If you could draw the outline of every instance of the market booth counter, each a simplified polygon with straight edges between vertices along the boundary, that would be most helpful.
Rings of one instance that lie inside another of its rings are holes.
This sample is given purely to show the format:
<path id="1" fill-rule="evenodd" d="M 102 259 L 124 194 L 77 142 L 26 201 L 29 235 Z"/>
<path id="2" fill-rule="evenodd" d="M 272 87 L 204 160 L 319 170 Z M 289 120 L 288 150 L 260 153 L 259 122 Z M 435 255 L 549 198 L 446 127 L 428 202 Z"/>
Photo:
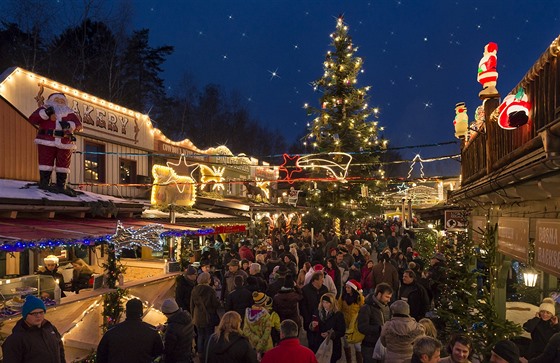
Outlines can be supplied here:
<path id="1" fill-rule="evenodd" d="M 103 313 L 103 296 L 113 290 L 105 288 L 82 290 L 77 294 L 62 298 L 59 304 L 48 305 L 45 317 L 56 327 L 63 337 L 67 363 L 85 357 L 95 350 L 102 336 Z M 165 323 L 166 317 L 159 311 L 164 299 L 174 296 L 175 279 L 179 273 L 169 273 L 143 279 L 126 282 L 119 288 L 127 289 L 126 298 L 139 298 L 144 304 L 144 314 L 143 321 L 156 326 Z M 23 296 L 14 289 L 21 285 L 21 290 L 28 285 L 34 289 L 27 289 L 24 293 L 38 295 L 39 287 L 34 286 L 36 282 L 40 282 L 44 276 L 35 275 L 10 280 L 10 284 L 5 283 L 6 280 L 0 280 L 0 292 L 11 292 L 10 299 L 16 296 Z M 12 329 L 21 317 L 21 306 L 15 308 L 13 314 L 0 317 L 2 324 L 0 328 L 0 335 L 4 338 L 11 334 Z M 125 313 L 122 313 L 121 320 L 125 320 Z"/>

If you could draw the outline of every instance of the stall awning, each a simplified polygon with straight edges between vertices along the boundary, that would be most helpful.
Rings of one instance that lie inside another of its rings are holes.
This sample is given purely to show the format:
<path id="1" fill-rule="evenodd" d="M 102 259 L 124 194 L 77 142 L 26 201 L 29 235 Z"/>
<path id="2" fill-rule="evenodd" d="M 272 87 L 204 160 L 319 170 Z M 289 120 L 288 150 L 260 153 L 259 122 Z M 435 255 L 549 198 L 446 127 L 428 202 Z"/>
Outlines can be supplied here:
<path id="1" fill-rule="evenodd" d="M 0 243 L 18 241 L 32 241 L 50 239 L 74 239 L 97 238 L 115 234 L 117 223 L 116 219 L 75 218 L 35 219 L 20 218 L 16 219 L 6 218 L 0 218 Z M 125 228 L 139 228 L 156 222 L 129 218 L 131 219 L 119 219 Z M 163 225 L 164 228 L 172 230 L 189 230 L 194 228 L 172 224 L 158 223 Z"/>

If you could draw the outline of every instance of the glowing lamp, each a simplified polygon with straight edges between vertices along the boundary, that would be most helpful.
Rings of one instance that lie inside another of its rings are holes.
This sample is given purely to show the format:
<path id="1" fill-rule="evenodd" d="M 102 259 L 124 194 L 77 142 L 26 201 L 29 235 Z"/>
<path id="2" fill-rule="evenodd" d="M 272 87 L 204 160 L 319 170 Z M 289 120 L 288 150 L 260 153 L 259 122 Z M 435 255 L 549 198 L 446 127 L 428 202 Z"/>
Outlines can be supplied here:
<path id="1" fill-rule="evenodd" d="M 536 269 L 530 266 L 526 268 L 525 268 L 523 272 L 523 278 L 524 282 L 527 287 L 535 287 L 536 285 L 539 273 Z"/>

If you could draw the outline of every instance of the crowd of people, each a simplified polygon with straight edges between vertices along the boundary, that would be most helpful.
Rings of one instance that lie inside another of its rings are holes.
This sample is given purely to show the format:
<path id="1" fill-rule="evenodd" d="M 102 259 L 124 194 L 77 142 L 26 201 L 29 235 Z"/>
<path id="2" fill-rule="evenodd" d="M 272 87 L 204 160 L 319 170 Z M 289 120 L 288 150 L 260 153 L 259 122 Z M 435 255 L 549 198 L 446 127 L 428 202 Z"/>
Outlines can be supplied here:
<path id="1" fill-rule="evenodd" d="M 327 361 L 334 363 L 344 357 L 346 362 L 368 363 L 373 362 L 441 362 L 464 363 L 471 362 L 474 345 L 467 335 L 459 333 L 446 338 L 445 345 L 439 340 L 436 327 L 427 315 L 437 301 L 440 293 L 438 283 L 444 273 L 445 255 L 437 253 L 426 259 L 419 255 L 410 236 L 401 231 L 398 224 L 380 222 L 354 229 L 339 236 L 333 231 L 319 233 L 313 237 L 308 231 L 294 234 L 278 231 L 269 238 L 255 243 L 245 240 L 233 242 L 207 240 L 199 259 L 176 278 L 175 297 L 164 301 L 161 310 L 167 317 L 167 324 L 159 329 L 142 322 L 142 303 L 134 298 L 126 304 L 126 320 L 108 331 L 102 338 L 97 350 L 97 362 L 150 362 L 161 355 L 161 362 L 204 363 L 237 362 L 280 362 L 307 363 L 324 362 L 327 347 Z M 553 302 L 545 301 L 536 320 L 528 322 L 525 328 L 535 334 L 539 341 L 529 356 L 531 363 L 545 362 L 542 354 L 551 354 L 549 344 L 558 341 L 558 325 Z M 3 346 L 5 358 L 23 353 L 21 330 L 46 330 L 53 342 L 61 337 L 54 327 L 44 320 L 44 308 L 31 299 L 31 306 L 24 309 L 22 320 Z M 526 362 L 515 343 L 504 339 L 493 347 L 490 363 Z M 27 356 L 5 362 L 35 362 Z M 61 359 L 52 361 L 63 362 L 63 349 L 60 343 Z M 37 324 L 40 317 L 45 325 Z"/>

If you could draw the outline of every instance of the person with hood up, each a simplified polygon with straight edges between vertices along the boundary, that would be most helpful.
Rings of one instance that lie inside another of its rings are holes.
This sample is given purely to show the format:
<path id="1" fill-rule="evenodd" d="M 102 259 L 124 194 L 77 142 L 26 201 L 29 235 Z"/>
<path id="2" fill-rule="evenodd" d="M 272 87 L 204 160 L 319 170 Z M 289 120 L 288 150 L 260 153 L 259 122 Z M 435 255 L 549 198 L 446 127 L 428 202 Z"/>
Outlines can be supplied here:
<path id="1" fill-rule="evenodd" d="M 258 362 L 255 350 L 247 338 L 241 334 L 241 317 L 236 311 L 229 311 L 223 315 L 217 328 L 214 334 L 210 337 L 206 353 L 207 359 L 200 363 L 256 363 Z"/>
<path id="2" fill-rule="evenodd" d="M 301 328 L 302 324 L 299 312 L 299 303 L 303 297 L 300 290 L 296 287 L 293 279 L 291 275 L 287 275 L 284 285 L 277 294 L 273 297 L 273 308 L 280 317 L 281 321 L 288 319 L 295 321 L 298 325 L 298 328 Z"/>
<path id="3" fill-rule="evenodd" d="M 163 363 L 192 363 L 192 353 L 193 333 L 194 329 L 190 313 L 180 308 L 174 299 L 169 298 L 163 301 L 161 311 L 167 318 L 167 323 L 164 332 L 164 339 Z"/>
<path id="4" fill-rule="evenodd" d="M 333 346 L 332 349 L 331 363 L 337 362 L 342 356 L 342 349 L 341 338 L 345 335 L 346 327 L 343 314 L 339 310 L 335 295 L 331 293 L 326 293 L 321 298 L 316 315 L 317 319 L 312 321 L 310 326 L 309 343 L 309 348 L 316 353 L 323 340 L 329 336 L 332 341 Z"/>
<path id="5" fill-rule="evenodd" d="M 257 352 L 257 356 L 260 358 L 265 352 L 273 347 L 271 333 L 272 325 L 273 323 L 272 318 L 266 306 L 269 297 L 264 292 L 254 292 L 253 297 L 254 303 L 252 307 L 246 309 L 244 318 L 242 331 Z"/>
<path id="6" fill-rule="evenodd" d="M 103 336 L 97 348 L 97 363 L 120 363 L 125 362 L 146 363 L 150 363 L 157 357 L 163 353 L 163 343 L 155 327 L 142 321 L 143 311 L 143 303 L 138 299 L 131 299 L 126 304 L 126 320 L 116 325 L 107 331 Z"/>
<path id="7" fill-rule="evenodd" d="M 396 362 L 409 363 L 413 354 L 413 343 L 416 338 L 425 335 L 425 329 L 423 325 L 417 322 L 414 318 L 410 317 L 410 308 L 407 302 L 400 300 L 396 300 L 390 307 L 392 314 L 392 318 L 383 325 L 380 337 L 382 343 L 386 348 L 385 362 Z"/>
<path id="8" fill-rule="evenodd" d="M 28 295 L 22 307 L 22 318 L 17 322 L 12 330 L 12 334 L 8 336 L 2 346 L 3 358 L 3 362 L 45 363 L 43 362 L 66 363 L 64 349 L 60 333 L 52 323 L 45 319 L 46 308 L 42 300 L 32 295 Z"/>

